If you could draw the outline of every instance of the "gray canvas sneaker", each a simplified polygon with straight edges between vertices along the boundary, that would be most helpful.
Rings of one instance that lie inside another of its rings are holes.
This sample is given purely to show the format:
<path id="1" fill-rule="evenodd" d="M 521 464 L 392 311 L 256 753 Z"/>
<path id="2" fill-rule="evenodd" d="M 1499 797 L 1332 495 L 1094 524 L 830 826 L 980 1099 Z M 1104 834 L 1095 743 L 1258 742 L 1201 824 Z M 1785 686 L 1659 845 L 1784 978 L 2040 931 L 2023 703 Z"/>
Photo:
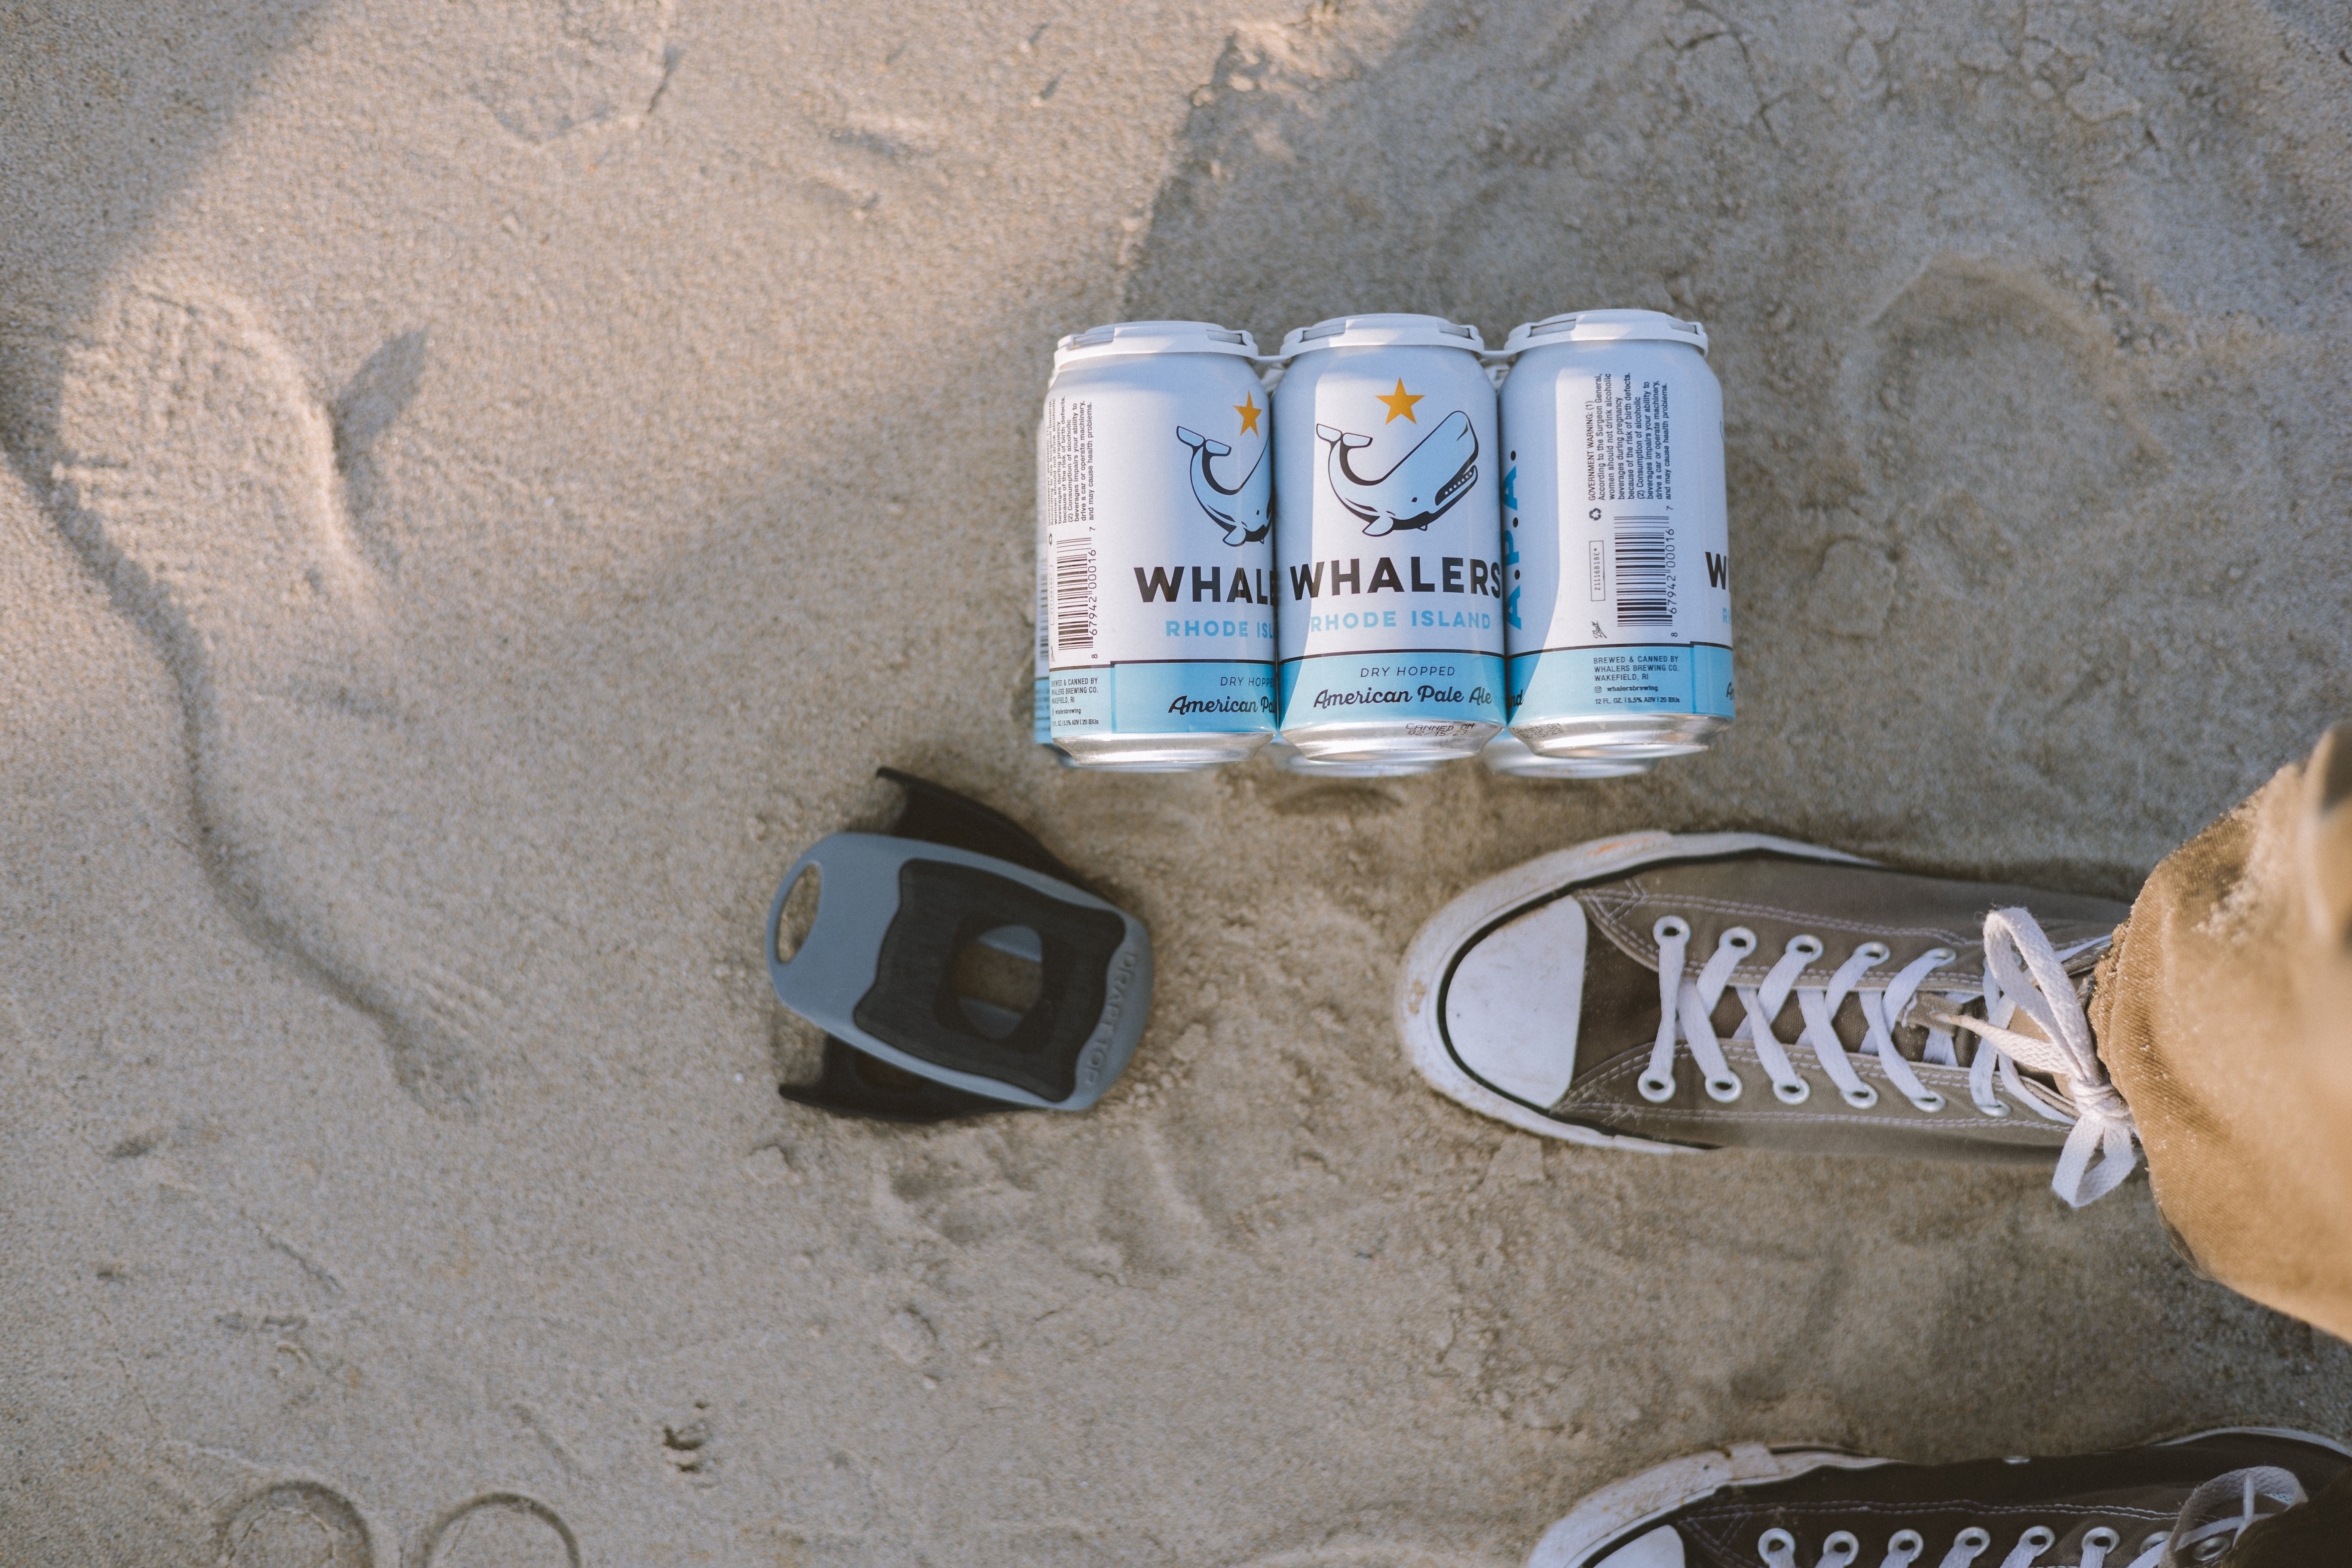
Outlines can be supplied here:
<path id="1" fill-rule="evenodd" d="M 2141 1447 L 2053 1458 L 2006 1458 L 1927 1467 L 1871 1458 L 1828 1447 L 1739 1446 L 1675 1460 L 1591 1494 L 1542 1537 L 1526 1568 L 2192 1568 L 2245 1561 L 2251 1567 L 2346 1562 L 2336 1518 L 2352 1496 L 2343 1486 L 2312 1501 L 2352 1468 L 2352 1454 L 2327 1439 L 2293 1432 L 2242 1427 Z M 2309 1557 L 2302 1543 L 2335 1535 L 2332 1548 Z"/>
<path id="2" fill-rule="evenodd" d="M 1405 955 L 1396 1005 L 1414 1066 L 1434 1087 L 1467 1107 L 1530 1131 L 1579 1142 L 1669 1151 L 1727 1147 L 2054 1165 L 2053 1188 L 2078 1205 L 2112 1190 L 2136 1163 L 2130 1114 L 2099 1063 L 2084 1006 L 2093 970 L 2129 909 L 2110 900 L 1903 873 L 1831 850 L 1760 835 L 1647 833 L 1595 841 L 1538 858 L 1472 889 L 1426 923 Z"/>

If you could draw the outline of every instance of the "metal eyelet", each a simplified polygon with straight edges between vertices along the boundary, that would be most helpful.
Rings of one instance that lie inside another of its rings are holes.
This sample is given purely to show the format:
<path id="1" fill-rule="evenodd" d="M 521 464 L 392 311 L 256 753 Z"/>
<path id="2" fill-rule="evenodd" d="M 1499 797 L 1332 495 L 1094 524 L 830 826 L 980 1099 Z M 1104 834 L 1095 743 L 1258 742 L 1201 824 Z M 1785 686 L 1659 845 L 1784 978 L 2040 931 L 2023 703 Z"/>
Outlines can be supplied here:
<path id="1" fill-rule="evenodd" d="M 2045 1526 L 2037 1525 L 2028 1529 L 2021 1538 L 2020 1545 L 2030 1546 L 2037 1554 L 2055 1542 L 2055 1533 Z"/>
<path id="2" fill-rule="evenodd" d="M 1643 1099 L 1653 1103 L 1661 1103 L 1672 1098 L 1675 1092 L 1675 1085 L 1671 1077 L 1654 1077 L 1645 1073 L 1638 1081 L 1638 1089 Z"/>
<path id="3" fill-rule="evenodd" d="M 1903 1556 L 1906 1563 L 1923 1552 L 1926 1544 L 1924 1536 L 1916 1530 L 1905 1529 L 1895 1532 L 1889 1540 L 1889 1554 Z"/>
<path id="4" fill-rule="evenodd" d="M 1946 1098 L 1937 1091 L 1930 1090 L 1911 1101 L 1915 1108 L 1926 1113 L 1934 1114 L 1941 1111 L 1947 1104 Z"/>
<path id="5" fill-rule="evenodd" d="M 2086 1547 L 2095 1548 L 2104 1552 L 2112 1552 L 2120 1542 L 2120 1534 L 2110 1527 L 2099 1526 L 2085 1533 L 2083 1543 Z"/>
<path id="6" fill-rule="evenodd" d="M 1687 921 L 1677 916 L 1669 915 L 1662 917 L 1654 923 L 1653 931 L 1654 939 L 1663 941 L 1673 938 L 1688 939 L 1691 929 Z"/>
<path id="7" fill-rule="evenodd" d="M 1775 1095 L 1781 1102 L 1791 1106 L 1804 1103 L 1809 1100 L 1811 1091 L 1810 1083 L 1801 1077 L 1785 1083 L 1776 1082 L 1773 1087 Z"/>
<path id="8" fill-rule="evenodd" d="M 1869 1109 L 1874 1107 L 1878 1100 L 1877 1091 L 1865 1082 L 1853 1089 L 1841 1090 L 1841 1095 L 1847 1104 L 1858 1109 Z"/>
<path id="9" fill-rule="evenodd" d="M 2005 1103 L 1997 1100 L 1990 1101 L 1976 1101 L 1975 1108 L 1979 1113 L 1986 1117 L 1998 1119 L 2006 1117 L 2011 1114 L 2011 1109 Z"/>
<path id="10" fill-rule="evenodd" d="M 1886 961 L 1892 954 L 1891 947 L 1883 942 L 1873 941 L 1855 948 L 1856 956 L 1864 956 L 1869 959 L 1873 967 Z"/>
<path id="11" fill-rule="evenodd" d="M 1969 1548 L 1973 1552 L 1980 1552 L 1991 1544 L 1991 1538 L 1989 1531 L 1978 1526 L 1969 1526 L 1960 1531 L 1954 1542 L 1957 1546 Z"/>
<path id="12" fill-rule="evenodd" d="M 1823 1544 L 1823 1554 L 1817 1568 L 1846 1568 L 1860 1553 L 1860 1542 L 1853 1532 L 1840 1530 L 1829 1536 Z"/>
<path id="13" fill-rule="evenodd" d="M 1752 952 L 1758 945 L 1758 939 L 1748 928 L 1737 926 L 1726 929 L 1719 941 L 1736 952 L 1743 953 Z"/>
<path id="14" fill-rule="evenodd" d="M 1739 1099 L 1744 1089 L 1743 1081 L 1734 1074 L 1723 1078 L 1707 1079 L 1705 1088 L 1709 1097 L 1720 1103 L 1729 1103 Z"/>
<path id="15" fill-rule="evenodd" d="M 1820 957 L 1826 949 L 1821 939 L 1809 933 L 1801 933 L 1789 942 L 1788 951 L 1796 952 L 1809 962 Z"/>

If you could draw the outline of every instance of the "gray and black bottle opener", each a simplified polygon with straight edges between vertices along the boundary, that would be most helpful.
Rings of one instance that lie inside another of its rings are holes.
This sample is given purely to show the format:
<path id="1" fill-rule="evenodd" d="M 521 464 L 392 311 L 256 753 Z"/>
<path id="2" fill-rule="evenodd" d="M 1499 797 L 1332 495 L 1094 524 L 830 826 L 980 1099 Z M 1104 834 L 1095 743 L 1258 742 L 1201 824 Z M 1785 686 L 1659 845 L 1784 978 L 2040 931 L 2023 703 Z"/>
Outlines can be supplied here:
<path id="1" fill-rule="evenodd" d="M 1071 871 L 1010 819 L 952 791 L 887 767 L 877 773 L 907 791 L 907 803 L 890 834 L 835 834 L 809 848 L 785 873 L 768 918 L 767 951 L 773 990 L 785 1006 L 828 1033 L 817 1082 L 781 1087 L 784 1098 L 841 1114 L 912 1122 L 1026 1108 L 1084 1110 L 1099 1099 L 1129 1064 L 1147 1019 L 1152 978 L 1151 945 L 1144 924 L 1087 889 Z M 956 956 L 974 942 L 1040 965 L 1038 1000 L 1006 1028 L 984 1029 L 950 983 Z M 794 883 L 812 866 L 819 872 L 816 911 L 808 934 L 789 961 L 777 957 L 784 904 Z"/>

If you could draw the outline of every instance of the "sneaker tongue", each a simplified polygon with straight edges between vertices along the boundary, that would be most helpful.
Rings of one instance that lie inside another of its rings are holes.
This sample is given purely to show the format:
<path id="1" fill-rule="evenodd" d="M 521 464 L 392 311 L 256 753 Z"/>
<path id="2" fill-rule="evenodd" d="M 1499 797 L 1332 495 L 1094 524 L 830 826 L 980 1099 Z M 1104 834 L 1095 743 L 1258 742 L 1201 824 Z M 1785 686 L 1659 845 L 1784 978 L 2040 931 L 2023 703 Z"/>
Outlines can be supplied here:
<path id="1" fill-rule="evenodd" d="M 1919 989 L 1906 1005 L 1900 1025 L 1923 1028 L 1935 1024 L 1938 1014 L 1981 1019 L 1987 1015 L 1982 994 L 1972 995 L 1963 1003 L 1954 1004 L 1943 990 L 1928 984 Z M 2095 986 L 2097 962 L 2110 944 L 2105 938 L 2076 950 L 2062 950 L 2060 954 L 2074 985 L 2075 999 L 2087 1012 Z M 2013 1016 L 2009 1026 L 2038 1037 L 2042 1033 L 2022 1012 Z M 1972 958 L 1981 964 L 1980 943 L 1963 955 L 1963 963 Z"/>
<path id="2" fill-rule="evenodd" d="M 1922 992 L 1906 1006 L 1902 1025 L 1893 1033 L 1898 1051 L 1916 1060 L 1925 1045 L 1927 1026 L 1940 1027 L 1957 1035 L 1956 1048 L 1964 1063 L 1974 1055 L 1973 1036 L 1954 1030 L 1937 1016 L 1982 1020 L 1988 1016 L 1984 999 L 1979 994 L 1957 1005 L 1939 993 Z M 2087 1013 L 2094 988 L 2097 960 L 2108 944 L 2105 941 L 2065 960 L 2077 1002 Z M 2046 1032 L 2021 1008 L 2012 1014 L 2005 1027 L 2038 1039 L 2048 1039 Z M 2055 1090 L 2060 1088 L 2053 1075 L 2019 1064 L 2021 1076 Z"/>

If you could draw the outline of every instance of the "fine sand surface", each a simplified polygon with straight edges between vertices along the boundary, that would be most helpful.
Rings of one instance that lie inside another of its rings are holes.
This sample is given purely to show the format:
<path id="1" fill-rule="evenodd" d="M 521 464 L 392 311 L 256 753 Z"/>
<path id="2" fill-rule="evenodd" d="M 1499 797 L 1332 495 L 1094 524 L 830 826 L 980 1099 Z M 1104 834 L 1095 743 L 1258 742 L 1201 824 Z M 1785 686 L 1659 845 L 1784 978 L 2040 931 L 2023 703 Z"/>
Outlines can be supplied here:
<path id="1" fill-rule="evenodd" d="M 1658 4 L 809 4 L 803 0 L 426 0 L 108 4 L 0 6 L 0 1540 L 6 1565 L 1261 1564 L 1263 1568 L 1500 1568 L 1583 1490 L 1694 1447 L 1808 1437 L 1920 1458 L 2090 1447 L 2232 1420 L 2352 1429 L 2352 1353 L 2196 1278 L 2165 1247 L 2143 1181 L 2077 1215 L 2030 1173 L 1766 1157 L 1651 1158 L 1549 1145 L 1475 1119 L 1419 1086 L 1389 1021 L 1394 960 L 1445 898 L 1531 854 L 1628 827 L 1761 827 L 1905 861 L 2115 894 L 2352 708 L 2352 18 L 2328 0 Z M 1273 336 L 1341 310 L 1433 310 L 1482 327 L 1611 303 L 1703 317 L 1727 395 L 1741 717 L 1717 752 L 1600 787 L 1497 783 L 1472 767 L 1398 784 L 1304 781 L 1265 765 L 1159 780 L 1058 772 L 1027 742 L 1033 427 L 1055 334 L 1125 316 L 1202 316 Z M 814 1057 L 766 990 L 758 928 L 781 869 L 816 837 L 887 819 L 886 763 L 1000 805 L 1152 923 L 1160 990 L 1135 1068 L 1097 1111 L 910 1130 L 834 1121 L 777 1098 Z"/>

